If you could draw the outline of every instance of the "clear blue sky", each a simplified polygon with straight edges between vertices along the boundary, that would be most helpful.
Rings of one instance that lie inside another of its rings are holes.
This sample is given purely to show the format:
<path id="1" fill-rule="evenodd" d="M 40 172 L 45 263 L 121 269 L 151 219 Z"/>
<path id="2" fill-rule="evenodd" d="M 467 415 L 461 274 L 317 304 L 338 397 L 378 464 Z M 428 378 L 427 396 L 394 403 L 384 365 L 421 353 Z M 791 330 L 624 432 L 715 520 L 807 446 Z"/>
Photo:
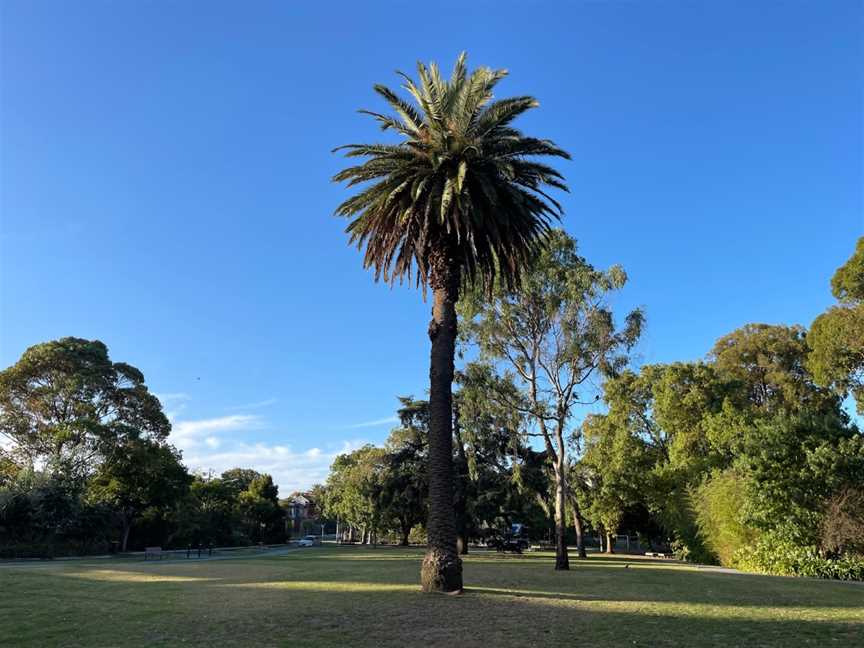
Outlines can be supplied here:
<path id="1" fill-rule="evenodd" d="M 191 464 L 220 470 L 236 463 L 272 471 L 285 490 L 322 478 L 333 453 L 352 443 L 385 438 L 398 394 L 423 395 L 427 377 L 427 306 L 415 290 L 374 285 L 331 212 L 346 192 L 328 180 L 343 162 L 329 151 L 338 144 L 378 139 L 381 133 L 355 109 L 380 107 L 370 88 L 376 82 L 398 85 L 393 69 L 410 71 L 418 58 L 449 66 L 462 48 L 471 62 L 510 69 L 500 94 L 535 94 L 542 106 L 520 124 L 532 134 L 553 139 L 575 157 L 561 166 L 571 185 L 564 224 L 596 266 L 622 263 L 632 278 L 618 306 L 644 305 L 650 323 L 639 353 L 645 362 L 701 358 L 718 337 L 749 321 L 808 324 L 832 302 L 827 281 L 864 231 L 862 137 L 864 6 L 861 1 L 709 2 L 432 3 L 420 14 L 415 3 L 185 2 L 77 2 L 4 0 L 0 5 L 0 258 L 0 366 L 9 366 L 32 344 L 67 335 L 102 339 L 116 358 L 139 366 L 175 420 L 176 440 Z"/>

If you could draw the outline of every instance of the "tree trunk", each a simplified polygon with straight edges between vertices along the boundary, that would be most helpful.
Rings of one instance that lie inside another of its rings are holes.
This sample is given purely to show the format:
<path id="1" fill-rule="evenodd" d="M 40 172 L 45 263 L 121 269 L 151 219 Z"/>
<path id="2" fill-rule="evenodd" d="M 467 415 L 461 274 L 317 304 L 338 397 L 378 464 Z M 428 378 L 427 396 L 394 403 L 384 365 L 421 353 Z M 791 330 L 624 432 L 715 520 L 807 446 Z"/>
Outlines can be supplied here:
<path id="1" fill-rule="evenodd" d="M 411 528 L 412 527 L 408 526 L 402 525 L 401 533 L 400 546 L 409 546 L 409 540 Z"/>
<path id="2" fill-rule="evenodd" d="M 452 461 L 452 386 L 457 325 L 455 306 L 458 296 L 459 281 L 458 272 L 453 271 L 448 259 L 439 261 L 431 282 L 434 293 L 434 300 L 429 332 L 431 343 L 430 374 L 428 471 L 429 479 L 429 514 L 427 526 L 428 540 L 427 550 L 421 570 L 421 587 L 424 592 L 457 592 L 462 590 L 462 564 L 457 552 Z"/>
<path id="3" fill-rule="evenodd" d="M 577 547 L 578 557 L 583 559 L 588 557 L 586 551 L 584 544 L 584 535 L 583 522 L 580 509 L 575 494 L 571 492 L 571 502 L 573 510 L 574 520 L 574 524 L 577 540 Z"/>
<path id="4" fill-rule="evenodd" d="M 131 522 L 127 516 L 124 514 L 121 521 L 122 525 L 122 536 L 121 551 L 125 553 L 127 551 L 128 539 L 130 534 L 131 528 Z"/>
<path id="5" fill-rule="evenodd" d="M 467 509 L 468 461 L 466 457 L 459 424 L 459 415 L 458 406 L 454 406 L 453 414 L 454 440 L 456 447 L 456 468 L 454 508 L 456 522 L 457 550 L 460 555 L 468 555 L 468 543 L 467 530 L 468 526 Z"/>
<path id="6" fill-rule="evenodd" d="M 555 474 L 555 537 L 556 545 L 555 570 L 569 570 L 569 560 L 566 542 L 565 488 L 565 478 L 562 470 L 556 467 Z"/>
<path id="7" fill-rule="evenodd" d="M 613 534 L 607 532 L 606 537 L 606 554 L 614 554 L 614 543 Z"/>

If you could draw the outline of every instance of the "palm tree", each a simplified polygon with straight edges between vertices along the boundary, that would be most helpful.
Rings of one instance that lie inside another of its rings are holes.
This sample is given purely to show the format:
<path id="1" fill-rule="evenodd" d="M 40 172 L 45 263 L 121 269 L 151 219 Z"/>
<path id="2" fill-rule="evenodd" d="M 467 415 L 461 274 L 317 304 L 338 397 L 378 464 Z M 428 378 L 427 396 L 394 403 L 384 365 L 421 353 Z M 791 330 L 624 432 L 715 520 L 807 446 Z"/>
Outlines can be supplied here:
<path id="1" fill-rule="evenodd" d="M 418 64 L 419 84 L 400 72 L 413 104 L 381 84 L 374 87 L 395 115 L 364 111 L 403 139 L 399 144 L 352 144 L 340 147 L 348 158 L 367 158 L 361 164 L 344 169 L 333 178 L 350 186 L 371 183 L 337 207 L 336 214 L 351 219 L 346 231 L 352 243 L 365 250 L 363 267 L 374 268 L 376 281 L 415 280 L 425 294 L 428 286 L 433 292 L 432 319 L 427 332 L 431 341 L 428 462 L 430 508 L 427 526 L 428 546 L 421 573 L 423 591 L 455 592 L 462 589 L 461 562 L 457 553 L 452 468 L 452 387 L 457 321 L 455 306 L 462 286 L 491 286 L 496 279 L 513 288 L 519 284 L 521 272 L 542 245 L 551 220 L 561 217 L 561 206 L 543 190 L 548 186 L 567 191 L 562 175 L 553 168 L 529 159 L 535 156 L 555 156 L 569 159 L 569 155 L 550 141 L 528 137 L 510 126 L 514 119 L 539 103 L 529 95 L 493 101 L 493 88 L 508 72 L 481 67 L 468 74 L 464 52 L 457 60 L 449 81 L 442 78 L 436 64 Z"/>

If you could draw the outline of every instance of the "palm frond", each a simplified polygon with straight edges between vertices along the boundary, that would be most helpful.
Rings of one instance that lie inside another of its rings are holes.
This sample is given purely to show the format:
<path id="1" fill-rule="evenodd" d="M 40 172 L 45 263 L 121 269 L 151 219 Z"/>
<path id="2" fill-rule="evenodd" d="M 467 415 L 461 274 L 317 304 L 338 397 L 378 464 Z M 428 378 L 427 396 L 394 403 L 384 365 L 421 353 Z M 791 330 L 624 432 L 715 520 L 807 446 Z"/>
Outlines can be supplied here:
<path id="1" fill-rule="evenodd" d="M 417 63 L 417 81 L 400 72 L 408 100 L 382 84 L 373 89 L 386 102 L 393 114 L 362 110 L 387 130 L 393 130 L 403 138 L 399 144 L 350 144 L 336 148 L 348 158 L 365 158 L 362 163 L 345 168 L 332 178 L 349 186 L 368 185 L 337 206 L 336 215 L 351 219 L 346 229 L 350 242 L 364 250 L 363 265 L 374 270 L 375 277 L 389 282 L 413 278 L 424 289 L 443 272 L 455 272 L 466 281 L 489 285 L 498 278 L 513 288 L 519 281 L 522 270 L 542 247 L 552 222 L 563 214 L 562 206 L 547 189 L 568 190 L 562 175 L 556 168 L 533 159 L 539 157 L 570 158 L 569 154 L 549 140 L 527 137 L 511 125 L 519 116 L 539 105 L 533 97 L 525 96 L 493 100 L 493 90 L 508 72 L 481 67 L 469 72 L 465 53 L 459 55 L 450 76 L 445 79 L 437 65 Z"/>

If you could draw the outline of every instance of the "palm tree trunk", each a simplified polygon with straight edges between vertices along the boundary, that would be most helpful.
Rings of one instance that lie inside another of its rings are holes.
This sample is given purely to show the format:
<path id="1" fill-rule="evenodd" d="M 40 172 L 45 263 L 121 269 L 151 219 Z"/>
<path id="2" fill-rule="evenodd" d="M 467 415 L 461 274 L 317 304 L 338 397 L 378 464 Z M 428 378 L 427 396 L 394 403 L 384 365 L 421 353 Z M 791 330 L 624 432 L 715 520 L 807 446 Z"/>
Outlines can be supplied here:
<path id="1" fill-rule="evenodd" d="M 434 291 L 432 317 L 429 328 L 431 344 L 430 375 L 428 472 L 429 476 L 429 516 L 427 526 L 428 546 L 421 570 L 421 586 L 424 592 L 456 592 L 462 590 L 462 565 L 457 552 L 452 457 L 452 389 L 457 321 L 455 307 L 458 297 L 459 275 L 448 268 L 442 273 L 437 273 L 430 284 Z"/>
<path id="2" fill-rule="evenodd" d="M 469 554 L 468 541 L 467 495 L 468 469 L 468 464 L 463 443 L 459 422 L 459 413 L 458 405 L 453 407 L 453 435 L 456 448 L 456 466 L 454 507 L 456 520 L 457 548 L 459 555 L 465 555 Z"/>

